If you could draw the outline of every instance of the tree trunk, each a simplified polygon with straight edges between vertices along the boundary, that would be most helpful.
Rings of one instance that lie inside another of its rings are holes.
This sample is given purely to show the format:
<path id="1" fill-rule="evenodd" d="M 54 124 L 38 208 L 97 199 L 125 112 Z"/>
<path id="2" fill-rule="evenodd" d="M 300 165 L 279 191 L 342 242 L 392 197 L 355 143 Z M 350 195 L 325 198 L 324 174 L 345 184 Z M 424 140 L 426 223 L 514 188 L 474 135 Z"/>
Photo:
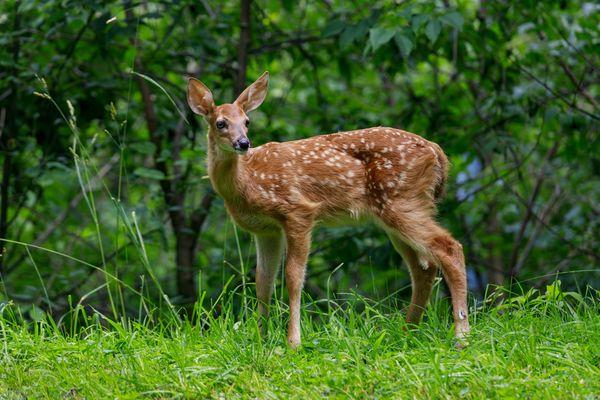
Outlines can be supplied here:
<path id="1" fill-rule="evenodd" d="M 156 146 L 154 162 L 156 168 L 162 172 L 167 177 L 175 175 L 175 178 L 166 178 L 160 181 L 166 206 L 169 208 L 169 215 L 175 236 L 176 246 L 176 274 L 177 292 L 183 304 L 193 304 L 196 299 L 196 273 L 195 264 L 198 239 L 203 223 L 207 216 L 214 198 L 214 192 L 210 189 L 205 195 L 199 207 L 188 216 L 184 213 L 185 197 L 185 181 L 181 181 L 178 173 L 171 173 L 169 166 L 166 161 L 158 161 L 163 147 L 163 139 L 158 132 L 159 123 L 151 96 L 150 89 L 143 78 L 136 76 L 142 97 L 146 121 L 150 135 L 150 139 Z M 234 84 L 236 95 L 242 92 L 246 83 L 247 64 L 250 41 L 250 12 L 251 0 L 241 0 L 240 25 L 240 33 L 237 56 L 238 60 L 238 69 Z M 181 120 L 173 133 L 173 169 L 176 169 L 176 164 L 180 157 L 178 148 L 185 126 Z M 125 1 L 126 15 L 129 23 L 135 20 L 130 1 Z M 142 63 L 138 53 L 135 62 L 135 69 L 142 72 Z M 132 38 L 131 43 L 137 47 L 137 40 Z"/>
<path id="2" fill-rule="evenodd" d="M 182 297 L 181 302 L 185 304 L 193 303 L 196 299 L 196 290 L 195 277 L 196 273 L 195 268 L 195 261 L 196 241 L 192 234 L 180 232 L 176 239 L 176 275 L 177 291 L 178 295 Z"/>
<path id="3" fill-rule="evenodd" d="M 244 90 L 247 76 L 248 49 L 250 44 L 251 35 L 250 16 L 250 9 L 252 1 L 250 0 L 241 0 L 240 9 L 240 34 L 239 38 L 237 59 L 238 61 L 238 71 L 234 86 L 234 88 L 236 97 Z"/>
<path id="4" fill-rule="evenodd" d="M 18 75 L 18 65 L 20 50 L 20 39 L 19 35 L 14 35 L 12 45 L 12 75 L 14 79 L 11 82 L 10 89 L 12 94 L 8 99 L 8 106 L 5 114 L 7 133 L 3 136 L 1 132 L 5 126 L 0 127 L 0 147 L 4 155 L 4 159 L 2 171 L 2 180 L 0 192 L 0 238 L 6 239 L 8 231 L 8 208 L 10 189 L 10 180 L 12 172 L 12 159 L 16 144 L 15 140 L 18 136 L 15 132 L 19 124 L 14 121 L 17 117 L 16 106 L 19 96 L 19 88 L 16 83 Z M 20 28 L 20 16 L 19 12 L 20 1 L 16 1 L 14 5 L 14 18 L 12 31 L 17 32 Z M 0 277 L 3 277 L 4 267 L 4 253 L 3 248 L 6 243 L 0 243 Z"/>
<path id="5" fill-rule="evenodd" d="M 496 246 L 492 246 L 489 250 L 487 262 L 488 266 L 488 284 L 498 286 L 502 286 L 504 283 L 506 273 L 500 249 Z M 496 203 L 490 204 L 489 217 L 487 223 L 487 234 L 490 236 L 500 235 L 501 233 L 500 225 L 497 216 L 497 207 Z"/>
<path id="6" fill-rule="evenodd" d="M 5 239 L 7 238 L 8 225 L 7 221 L 9 194 L 9 186 L 11 171 L 12 156 L 11 152 L 12 150 L 8 148 L 12 139 L 9 138 L 6 142 L 6 145 L 4 149 L 4 158 L 0 199 L 0 238 Z M 4 268 L 3 260 L 4 256 L 2 249 L 5 243 L 0 243 L 0 277 L 3 276 Z M 9 131 L 12 129 L 9 126 Z"/>

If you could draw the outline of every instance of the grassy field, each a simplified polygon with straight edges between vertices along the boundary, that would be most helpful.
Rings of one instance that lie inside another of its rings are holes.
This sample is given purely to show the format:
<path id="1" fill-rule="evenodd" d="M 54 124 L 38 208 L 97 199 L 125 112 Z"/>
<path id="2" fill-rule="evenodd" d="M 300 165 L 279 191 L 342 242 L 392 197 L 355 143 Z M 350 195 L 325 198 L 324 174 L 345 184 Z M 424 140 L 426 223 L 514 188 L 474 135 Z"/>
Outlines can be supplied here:
<path id="1" fill-rule="evenodd" d="M 327 307 L 328 311 L 315 312 L 309 303 L 303 317 L 303 347 L 296 352 L 285 347 L 285 306 L 275 304 L 269 337 L 260 341 L 255 315 L 251 313 L 243 319 L 235 316 L 226 306 L 218 317 L 210 316 L 213 311 L 205 310 L 202 324 L 179 322 L 157 325 L 113 322 L 102 316 L 90 316 L 91 320 L 104 321 L 79 330 L 76 335 L 67 334 L 53 322 L 17 323 L 13 306 L 4 303 L 0 321 L 0 399 L 46 398 L 50 399 L 221 398 L 416 398 L 600 399 L 600 304 L 596 291 L 590 289 L 584 297 L 574 293 L 562 293 L 556 283 L 541 293 L 533 292 L 506 300 L 499 305 L 475 307 L 471 317 L 473 330 L 469 346 L 461 351 L 454 349 L 446 299 L 437 299 L 428 309 L 425 323 L 407 332 L 401 313 L 364 299 L 356 298 L 345 307 Z"/>

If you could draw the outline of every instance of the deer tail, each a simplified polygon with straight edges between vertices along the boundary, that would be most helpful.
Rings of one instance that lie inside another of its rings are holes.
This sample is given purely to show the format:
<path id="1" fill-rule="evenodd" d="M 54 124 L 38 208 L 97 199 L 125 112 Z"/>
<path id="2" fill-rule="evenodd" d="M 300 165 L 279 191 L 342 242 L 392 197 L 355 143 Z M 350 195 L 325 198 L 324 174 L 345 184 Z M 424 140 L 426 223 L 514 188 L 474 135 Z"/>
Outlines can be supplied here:
<path id="1" fill-rule="evenodd" d="M 441 200 L 445 194 L 445 188 L 448 177 L 449 162 L 447 157 L 439 145 L 433 143 L 433 147 L 435 155 L 435 162 L 436 180 L 434 186 L 434 200 L 437 201 Z"/>

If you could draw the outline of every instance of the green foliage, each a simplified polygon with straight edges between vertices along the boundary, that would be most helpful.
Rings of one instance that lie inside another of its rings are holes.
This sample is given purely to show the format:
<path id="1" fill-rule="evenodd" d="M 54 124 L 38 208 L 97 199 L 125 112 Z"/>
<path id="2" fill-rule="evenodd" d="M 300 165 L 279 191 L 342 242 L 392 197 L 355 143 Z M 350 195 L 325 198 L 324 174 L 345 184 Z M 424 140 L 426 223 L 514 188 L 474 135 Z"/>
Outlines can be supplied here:
<path id="1" fill-rule="evenodd" d="M 74 303 L 106 313 L 157 319 L 172 314 L 167 303 L 189 303 L 177 280 L 177 257 L 186 238 L 196 237 L 191 283 L 196 293 L 215 299 L 227 282 L 232 290 L 253 281 L 254 246 L 248 233 L 235 234 L 220 199 L 204 205 L 210 193 L 205 163 L 205 124 L 188 112 L 184 93 L 187 76 L 197 76 L 210 86 L 218 102 L 232 101 L 238 73 L 239 1 L 125 2 L 25 1 L 9 0 L 0 3 L 0 162 L 6 190 L 0 202 L 7 205 L 4 226 L 0 301 L 15 301 L 33 321 L 45 310 L 60 318 Z M 446 198 L 440 205 L 439 219 L 464 244 L 472 293 L 483 298 L 487 285 L 517 282 L 540 291 L 558 273 L 567 292 L 576 292 L 579 285 L 598 286 L 598 206 L 600 199 L 598 121 L 598 9 L 588 2 L 412 2 L 379 1 L 366 8 L 359 2 L 304 2 L 266 0 L 252 2 L 247 82 L 269 69 L 272 78 L 266 103 L 253 113 L 250 134 L 254 145 L 273 140 L 292 140 L 324 133 L 379 125 L 401 127 L 441 144 L 452 163 Z M 383 232 L 374 226 L 317 230 L 305 290 L 315 299 L 353 289 L 370 298 L 408 299 L 410 278 Z M 206 213 L 200 228 L 190 222 Z"/>

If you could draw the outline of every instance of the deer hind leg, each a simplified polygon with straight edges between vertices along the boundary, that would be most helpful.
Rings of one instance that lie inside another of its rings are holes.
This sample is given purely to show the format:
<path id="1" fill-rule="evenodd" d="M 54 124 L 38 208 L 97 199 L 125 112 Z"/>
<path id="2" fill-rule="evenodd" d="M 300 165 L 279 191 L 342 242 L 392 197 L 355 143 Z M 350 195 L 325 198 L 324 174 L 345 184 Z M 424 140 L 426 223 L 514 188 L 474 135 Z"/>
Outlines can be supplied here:
<path id="1" fill-rule="evenodd" d="M 432 287 L 437 271 L 437 267 L 433 264 L 425 260 L 420 260 L 418 253 L 405 243 L 401 239 L 398 234 L 389 231 L 388 235 L 394 247 L 404 260 L 408 267 L 410 274 L 412 285 L 412 294 L 411 301 L 406 318 L 408 323 L 418 324 L 420 321 L 430 296 Z"/>
<path id="2" fill-rule="evenodd" d="M 464 257 L 461 244 L 457 241 L 444 229 L 436 223 L 430 213 L 424 207 L 408 207 L 405 203 L 402 208 L 407 211 L 387 211 L 381 214 L 382 220 L 389 226 L 396 230 L 404 242 L 408 244 L 418 255 L 431 263 L 440 267 L 451 293 L 455 326 L 455 337 L 462 340 L 469 332 L 467 297 L 467 283 Z M 421 209 L 425 211 L 414 211 Z"/>
<path id="3" fill-rule="evenodd" d="M 266 333 L 266 321 L 268 317 L 270 304 L 274 286 L 274 282 L 282 260 L 284 246 L 282 232 L 274 232 L 270 234 L 257 234 L 254 236 L 255 240 L 257 260 L 256 281 L 256 290 L 258 302 L 259 326 L 262 334 Z"/>
<path id="4" fill-rule="evenodd" d="M 287 339 L 288 345 L 292 348 L 297 348 L 301 342 L 300 316 L 301 300 L 301 294 L 304 282 L 307 261 L 310 248 L 311 236 L 311 229 L 295 227 L 292 228 L 286 227 L 286 233 L 287 249 L 285 265 L 285 272 L 286 284 L 288 289 L 290 316 L 288 324 L 288 332 Z"/>

